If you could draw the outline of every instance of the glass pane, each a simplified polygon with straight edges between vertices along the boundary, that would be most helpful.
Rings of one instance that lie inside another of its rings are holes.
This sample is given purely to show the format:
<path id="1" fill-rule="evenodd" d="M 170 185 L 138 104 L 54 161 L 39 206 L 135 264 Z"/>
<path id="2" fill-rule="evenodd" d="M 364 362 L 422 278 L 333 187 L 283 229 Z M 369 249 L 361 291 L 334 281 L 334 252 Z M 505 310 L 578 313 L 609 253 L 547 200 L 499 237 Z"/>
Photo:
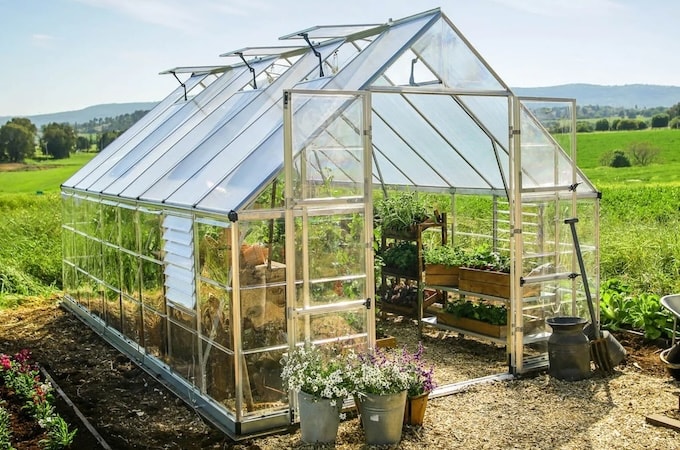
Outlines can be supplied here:
<path id="1" fill-rule="evenodd" d="M 105 320 L 107 325 L 119 331 L 122 331 L 121 322 L 121 301 L 120 294 L 118 291 L 105 287 L 104 289 L 105 311 Z"/>
<path id="2" fill-rule="evenodd" d="M 98 283 L 91 279 L 87 280 L 93 288 L 93 292 L 90 298 L 89 307 L 90 311 L 96 316 L 105 321 L 104 300 L 104 295 L 105 289 L 102 284 Z"/>
<path id="3" fill-rule="evenodd" d="M 142 300 L 145 306 L 150 307 L 159 312 L 165 311 L 165 307 L 163 283 L 163 265 L 144 259 L 141 260 L 142 280 Z"/>
<path id="4" fill-rule="evenodd" d="M 116 248 L 109 245 L 103 245 L 103 265 L 104 275 L 103 280 L 112 287 L 120 288 L 120 269 L 119 250 Z"/>
<path id="5" fill-rule="evenodd" d="M 102 203 L 101 207 L 102 225 L 102 241 L 117 245 L 119 244 L 119 235 L 117 211 L 118 210 L 117 206 L 105 203 Z"/>
<path id="6" fill-rule="evenodd" d="M 232 330 L 230 326 L 231 320 L 231 297 L 228 291 L 217 286 L 203 282 L 199 284 L 199 296 L 201 316 L 201 325 L 200 330 L 202 337 L 209 342 L 213 342 L 226 349 L 233 349 Z"/>
<path id="7" fill-rule="evenodd" d="M 205 374 L 206 385 L 205 390 L 207 394 L 226 409 L 235 414 L 234 401 L 235 393 L 234 360 L 233 354 L 225 352 L 213 346 L 207 341 L 202 341 L 203 360 L 205 361 Z"/>
<path id="8" fill-rule="evenodd" d="M 156 357 L 163 361 L 167 361 L 167 330 L 168 324 L 166 316 L 145 307 L 143 311 L 144 317 L 144 325 L 143 329 L 144 335 L 144 344 L 146 353 Z"/>
<path id="9" fill-rule="evenodd" d="M 208 279 L 226 286 L 231 285 L 231 228 L 227 228 L 215 225 L 210 225 L 201 223 L 197 223 L 198 235 L 199 259 L 199 273 L 202 278 Z"/>
<path id="10" fill-rule="evenodd" d="M 374 94 L 372 98 L 373 110 L 398 133 L 403 141 L 446 180 L 451 186 L 473 188 L 490 188 L 490 183 L 484 178 L 492 174 L 485 173 L 473 166 L 460 155 L 426 120 L 422 113 L 417 111 L 401 96 L 392 94 Z M 393 149 L 381 149 L 391 159 L 400 161 L 404 158 L 394 153 Z M 490 144 L 487 140 L 486 145 L 487 152 L 490 148 Z"/>
<path id="11" fill-rule="evenodd" d="M 362 102 L 359 97 L 334 95 L 325 96 L 308 96 L 294 93 L 292 97 L 292 107 L 295 113 L 293 124 L 293 154 L 301 153 L 296 157 L 295 165 L 300 179 L 304 180 L 302 186 L 297 186 L 296 198 L 318 198 L 360 196 L 363 192 L 363 176 L 364 164 L 362 134 L 363 129 Z"/>
<path id="12" fill-rule="evenodd" d="M 142 310 L 141 304 L 124 295 L 122 296 L 123 318 L 123 334 L 137 344 L 141 344 L 142 332 Z"/>
<path id="13" fill-rule="evenodd" d="M 139 223 L 141 243 L 141 252 L 144 256 L 161 261 L 161 217 L 160 212 L 156 211 L 139 210 Z"/>
<path id="14" fill-rule="evenodd" d="M 102 268 L 103 260 L 102 256 L 103 248 L 102 243 L 93 239 L 85 238 L 85 261 L 83 267 L 86 270 L 93 276 L 100 279 L 103 279 L 103 266 Z"/>
<path id="15" fill-rule="evenodd" d="M 198 350 L 198 343 L 197 334 L 187 329 L 171 320 L 169 322 L 169 335 L 170 339 L 169 348 L 168 363 L 173 371 L 192 384 L 196 384 L 201 378 Z M 181 319 L 182 322 L 186 321 Z"/>
<path id="16" fill-rule="evenodd" d="M 361 307 L 361 309 L 323 314 L 298 317 L 296 325 L 297 332 L 296 339 L 297 342 L 304 342 L 308 340 L 312 342 L 324 341 L 344 346 L 361 346 L 367 342 L 366 325 L 366 317 L 365 308 Z M 307 317 L 309 320 L 309 326 L 307 327 Z"/>
<path id="17" fill-rule="evenodd" d="M 137 240 L 137 229 L 136 225 L 137 221 L 137 215 L 135 209 L 123 208 L 119 208 L 120 218 L 120 234 L 121 246 L 133 252 L 138 253 L 139 251 Z"/>
<path id="18" fill-rule="evenodd" d="M 246 367 L 243 374 L 243 378 L 248 377 L 250 382 L 250 392 L 246 392 L 247 383 L 243 383 L 243 403 L 244 409 L 243 414 L 246 416 L 258 416 L 265 413 L 283 409 L 289 407 L 284 403 L 287 396 L 282 386 L 280 360 L 283 355 L 283 351 L 278 350 L 246 355 L 245 357 Z"/>
<path id="19" fill-rule="evenodd" d="M 475 90 L 503 90 L 503 85 L 492 74 L 480 58 L 476 56 L 465 41 L 450 26 L 445 19 L 440 19 L 414 44 L 413 49 L 431 70 L 435 72 L 446 87 L 458 89 Z"/>
<path id="20" fill-rule="evenodd" d="M 137 256 L 124 252 L 120 252 L 121 269 L 122 277 L 121 289 L 123 293 L 139 302 L 141 301 L 140 292 L 140 260 Z"/>
<path id="21" fill-rule="evenodd" d="M 205 73 L 200 75 L 193 76 L 184 82 L 184 86 L 179 86 L 172 92 L 154 108 L 127 130 L 125 134 L 108 146 L 97 155 L 87 167 L 89 170 L 79 171 L 64 183 L 65 186 L 78 187 L 85 189 L 90 185 L 82 181 L 99 168 L 110 159 L 111 161 L 106 164 L 111 164 L 120 157 L 114 156 L 119 149 L 131 139 L 141 133 L 145 136 L 148 131 L 164 121 L 170 111 L 176 109 L 175 103 L 180 99 L 184 97 L 184 87 L 189 92 L 200 82 L 206 77 Z"/>

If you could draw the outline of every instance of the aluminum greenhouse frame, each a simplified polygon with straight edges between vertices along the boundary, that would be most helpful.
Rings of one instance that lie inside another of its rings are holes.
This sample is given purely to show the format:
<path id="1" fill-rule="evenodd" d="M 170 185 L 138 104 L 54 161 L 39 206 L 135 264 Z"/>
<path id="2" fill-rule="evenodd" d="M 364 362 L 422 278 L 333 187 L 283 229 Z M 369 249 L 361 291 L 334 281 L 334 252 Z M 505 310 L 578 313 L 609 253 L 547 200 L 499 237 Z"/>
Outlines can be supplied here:
<path id="1" fill-rule="evenodd" d="M 295 45 L 240 49 L 222 56 L 239 58 L 228 66 L 175 68 L 166 72 L 186 81 L 62 185 L 65 306 L 148 371 L 163 379 L 174 391 L 229 435 L 237 437 L 289 426 L 292 408 L 279 376 L 281 354 L 306 340 L 372 347 L 375 341 L 375 308 L 368 307 L 375 295 L 373 264 L 373 190 L 407 189 L 449 195 L 454 206 L 464 195 L 490 199 L 487 231 L 467 227 L 454 207 L 450 213 L 453 240 L 474 235 L 508 251 L 512 257 L 510 309 L 512 319 L 507 340 L 509 374 L 521 373 L 546 364 L 546 354 L 529 350 L 548 339 L 545 330 L 529 340 L 524 334 L 525 311 L 538 310 L 543 318 L 585 312 L 583 291 L 565 218 L 578 216 L 581 241 L 594 293 L 598 283 L 598 191 L 575 165 L 575 104 L 573 100 L 517 98 L 438 8 L 388 23 L 315 27 L 282 37 Z M 528 274 L 525 267 L 550 267 L 550 271 Z M 528 285 L 540 291 L 539 296 L 523 296 Z"/>

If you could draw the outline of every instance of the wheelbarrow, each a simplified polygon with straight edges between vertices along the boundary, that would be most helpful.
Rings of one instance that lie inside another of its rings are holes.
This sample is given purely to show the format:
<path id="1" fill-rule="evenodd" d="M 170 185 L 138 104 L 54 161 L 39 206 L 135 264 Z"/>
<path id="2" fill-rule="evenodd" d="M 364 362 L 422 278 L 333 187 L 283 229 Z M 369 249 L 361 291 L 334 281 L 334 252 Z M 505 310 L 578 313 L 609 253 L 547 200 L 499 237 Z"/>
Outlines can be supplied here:
<path id="1" fill-rule="evenodd" d="M 668 371 L 676 380 L 680 380 L 680 346 L 676 346 L 677 334 L 677 323 L 680 316 L 680 294 L 664 295 L 660 300 L 661 306 L 671 312 L 673 319 L 673 327 L 671 347 L 662 351 L 660 354 L 660 358 L 665 365 Z"/>

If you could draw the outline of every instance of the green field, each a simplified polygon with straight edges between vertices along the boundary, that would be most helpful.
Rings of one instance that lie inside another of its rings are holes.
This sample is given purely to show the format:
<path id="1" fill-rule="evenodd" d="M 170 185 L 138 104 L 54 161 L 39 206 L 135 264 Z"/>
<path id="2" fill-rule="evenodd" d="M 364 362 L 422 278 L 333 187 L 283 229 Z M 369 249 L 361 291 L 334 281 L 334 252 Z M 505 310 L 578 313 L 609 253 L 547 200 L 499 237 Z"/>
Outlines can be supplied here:
<path id="1" fill-rule="evenodd" d="M 73 153 L 70 158 L 58 160 L 43 160 L 37 161 L 29 160 L 21 170 L 4 171 L 0 170 L 0 194 L 14 194 L 59 192 L 60 185 L 65 181 L 87 162 L 95 156 L 95 153 Z"/>
<path id="2" fill-rule="evenodd" d="M 651 129 L 635 131 L 620 131 L 581 133 L 577 134 L 577 164 L 597 186 L 612 184 L 616 185 L 633 183 L 638 185 L 653 184 L 680 184 L 680 130 L 664 129 Z M 648 143 L 652 146 L 659 149 L 659 161 L 644 167 L 635 166 L 620 168 L 604 167 L 600 166 L 600 159 L 604 154 L 616 150 L 623 150 L 633 143 Z"/>
<path id="3" fill-rule="evenodd" d="M 660 296 L 680 291 L 680 130 L 645 130 L 643 131 L 588 133 L 578 134 L 578 161 L 581 168 L 603 194 L 600 215 L 600 277 L 603 281 L 616 279 L 628 285 L 635 294 Z M 34 170 L 0 172 L 0 213 L 4 217 L 0 224 L 0 305 L 19 301 L 26 296 L 44 296 L 61 287 L 61 207 L 58 187 L 95 155 L 80 153 L 66 160 L 30 162 Z M 616 149 L 623 149 L 633 142 L 648 142 L 659 148 L 660 162 L 643 167 L 615 168 L 599 166 L 599 159 L 603 153 Z M 39 191 L 45 195 L 35 195 Z"/>

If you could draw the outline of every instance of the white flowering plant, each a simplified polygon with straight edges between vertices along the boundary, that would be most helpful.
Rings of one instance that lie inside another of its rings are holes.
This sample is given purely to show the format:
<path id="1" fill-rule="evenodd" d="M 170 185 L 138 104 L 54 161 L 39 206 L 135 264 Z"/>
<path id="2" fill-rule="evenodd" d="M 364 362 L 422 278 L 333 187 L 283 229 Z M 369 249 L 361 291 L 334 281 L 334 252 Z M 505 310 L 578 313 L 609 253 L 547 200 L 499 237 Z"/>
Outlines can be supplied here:
<path id="1" fill-rule="evenodd" d="M 301 391 L 321 399 L 344 399 L 352 394 L 351 386 L 352 386 L 348 368 L 348 361 L 343 355 L 335 354 L 331 351 L 325 352 L 319 347 L 306 343 L 305 345 L 296 347 L 294 351 L 284 356 L 281 361 L 283 367 L 281 375 L 285 388 L 297 392 Z"/>
<path id="2" fill-rule="evenodd" d="M 411 381 L 411 374 L 407 371 L 398 353 L 391 351 L 384 351 L 378 348 L 372 353 L 361 354 L 350 357 L 350 362 L 352 366 L 352 370 L 350 371 L 354 393 L 359 395 L 368 393 L 378 395 L 394 394 L 409 389 Z"/>

